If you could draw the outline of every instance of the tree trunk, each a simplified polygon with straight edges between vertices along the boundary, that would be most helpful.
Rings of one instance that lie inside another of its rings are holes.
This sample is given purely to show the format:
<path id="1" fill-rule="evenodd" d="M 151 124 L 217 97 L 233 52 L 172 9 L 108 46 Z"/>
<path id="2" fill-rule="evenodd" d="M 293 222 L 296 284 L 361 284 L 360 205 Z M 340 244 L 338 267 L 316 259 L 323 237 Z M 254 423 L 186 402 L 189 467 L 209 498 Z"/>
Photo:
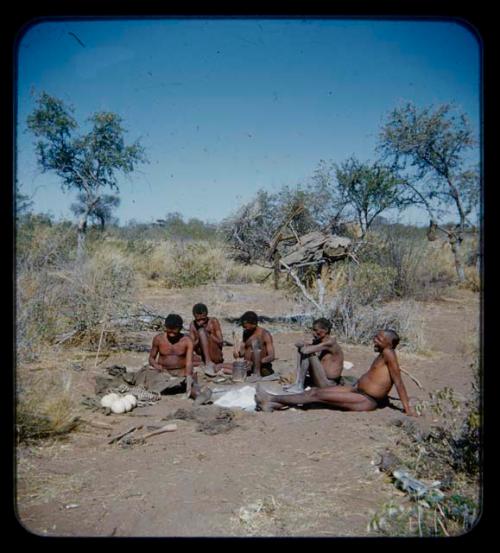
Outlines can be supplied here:
<path id="1" fill-rule="evenodd" d="M 274 262 L 274 289 L 277 290 L 279 289 L 279 283 L 280 263 L 280 258 L 279 254 L 276 254 Z"/>
<path id="2" fill-rule="evenodd" d="M 454 253 L 455 266 L 459 282 L 465 282 L 465 273 L 461 256 L 461 238 L 456 236 L 457 235 L 453 235 L 449 237 L 449 241 L 453 255 Z"/>
<path id="3" fill-rule="evenodd" d="M 87 212 L 81 216 L 78 224 L 77 233 L 77 259 L 81 259 L 84 253 L 85 249 L 85 243 L 87 224 Z"/>

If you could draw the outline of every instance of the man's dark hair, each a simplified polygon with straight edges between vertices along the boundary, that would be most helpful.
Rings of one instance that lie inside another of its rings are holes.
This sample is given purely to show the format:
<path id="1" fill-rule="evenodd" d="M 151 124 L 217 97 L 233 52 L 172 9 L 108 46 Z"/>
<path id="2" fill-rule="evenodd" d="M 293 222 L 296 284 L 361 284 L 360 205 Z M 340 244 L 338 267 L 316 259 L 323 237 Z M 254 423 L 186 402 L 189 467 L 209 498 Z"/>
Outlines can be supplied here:
<path id="1" fill-rule="evenodd" d="M 193 314 L 193 315 L 200 314 L 208 314 L 208 309 L 206 305 L 202 303 L 198 303 L 194 305 L 192 310 Z"/>
<path id="2" fill-rule="evenodd" d="M 400 338 L 398 334 L 395 330 L 391 329 L 384 329 L 383 332 L 391 339 L 393 348 L 396 348 L 400 341 Z"/>
<path id="3" fill-rule="evenodd" d="M 325 318 L 319 318 L 313 321 L 313 326 L 317 325 L 319 326 L 328 332 L 330 332 L 332 327 L 332 325 L 331 321 Z"/>
<path id="4" fill-rule="evenodd" d="M 240 323 L 242 324 L 245 322 L 253 324 L 258 324 L 258 317 L 256 313 L 252 311 L 246 311 L 240 318 Z"/>
<path id="5" fill-rule="evenodd" d="M 183 328 L 183 321 L 182 317 L 176 314 L 170 314 L 166 317 L 165 322 L 165 327 L 176 328 Z"/>

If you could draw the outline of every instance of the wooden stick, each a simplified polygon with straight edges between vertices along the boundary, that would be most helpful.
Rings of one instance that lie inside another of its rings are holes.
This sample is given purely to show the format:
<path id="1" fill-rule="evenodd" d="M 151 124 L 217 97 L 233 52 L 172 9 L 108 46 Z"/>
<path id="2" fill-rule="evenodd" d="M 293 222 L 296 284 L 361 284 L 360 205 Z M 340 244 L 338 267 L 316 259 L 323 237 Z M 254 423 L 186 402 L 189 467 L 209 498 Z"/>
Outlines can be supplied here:
<path id="1" fill-rule="evenodd" d="M 177 425 L 174 423 L 170 423 L 160 428 L 145 435 L 140 438 L 141 440 L 145 440 L 150 437 L 167 432 L 172 432 L 177 430 Z"/>
<path id="2" fill-rule="evenodd" d="M 405 373 L 408 376 L 422 389 L 424 389 L 424 388 L 418 380 L 410 373 L 404 369 L 400 367 L 401 372 Z"/>
<path id="3" fill-rule="evenodd" d="M 111 444 L 119 440 L 125 436 L 137 430 L 141 429 L 144 425 L 137 425 L 139 426 L 134 426 L 122 433 L 111 438 L 108 442 L 108 444 Z"/>
<path id="4" fill-rule="evenodd" d="M 232 333 L 233 343 L 234 344 L 233 349 L 234 355 L 235 353 L 238 357 L 239 355 L 239 349 L 240 345 L 239 341 L 236 336 L 236 333 L 233 329 Z"/>
<path id="5" fill-rule="evenodd" d="M 108 430 L 112 430 L 114 428 L 110 425 L 99 421 L 90 421 L 85 419 L 81 419 L 81 422 L 90 426 L 94 427 Z"/>
<path id="6" fill-rule="evenodd" d="M 294 280 L 297 285 L 300 289 L 305 297 L 307 299 L 317 308 L 319 312 L 322 312 L 322 307 L 308 294 L 306 289 L 304 285 L 303 285 L 298 277 L 288 265 L 280 259 L 280 263 L 284 266 L 288 273 Z"/>

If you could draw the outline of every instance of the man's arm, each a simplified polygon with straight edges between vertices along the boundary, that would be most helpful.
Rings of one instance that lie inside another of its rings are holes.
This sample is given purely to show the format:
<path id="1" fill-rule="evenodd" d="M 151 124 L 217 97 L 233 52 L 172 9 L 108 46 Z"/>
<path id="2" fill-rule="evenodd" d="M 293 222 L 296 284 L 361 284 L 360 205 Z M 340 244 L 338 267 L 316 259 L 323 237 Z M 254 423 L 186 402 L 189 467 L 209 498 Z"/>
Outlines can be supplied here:
<path id="1" fill-rule="evenodd" d="M 185 363 L 186 376 L 192 376 L 193 370 L 193 351 L 194 347 L 193 342 L 189 336 L 185 336 L 186 342 L 186 365 Z"/>
<path id="2" fill-rule="evenodd" d="M 389 371 L 392 380 L 395 386 L 404 409 L 405 413 L 410 416 L 416 416 L 416 413 L 410 405 L 406 389 L 402 379 L 399 364 L 394 350 L 388 349 L 384 349 L 383 354 L 384 360 Z"/>
<path id="3" fill-rule="evenodd" d="M 221 347 L 223 343 L 223 337 L 221 327 L 219 322 L 216 318 L 212 318 L 209 325 L 207 327 L 207 331 L 210 335 L 213 340 Z"/>
<path id="4" fill-rule="evenodd" d="M 159 349 L 157 337 L 156 336 L 153 340 L 152 345 L 150 352 L 148 361 L 151 366 L 161 371 L 162 367 L 159 363 L 157 363 L 156 359 L 159 352 Z"/>
<path id="5" fill-rule="evenodd" d="M 189 337 L 190 337 L 195 347 L 199 343 L 199 338 L 197 330 L 195 326 L 194 322 L 191 322 L 189 328 Z"/>
<path id="6" fill-rule="evenodd" d="M 267 355 L 261 359 L 261 363 L 269 363 L 275 360 L 275 354 L 273 341 L 272 336 L 267 330 L 264 334 L 263 339 L 264 343 L 266 346 Z"/>
<path id="7" fill-rule="evenodd" d="M 306 354 L 316 353 L 327 350 L 325 351 L 333 352 L 333 347 L 335 346 L 336 342 L 335 338 L 332 338 L 324 342 L 314 345 L 305 345 L 300 348 L 301 353 Z"/>

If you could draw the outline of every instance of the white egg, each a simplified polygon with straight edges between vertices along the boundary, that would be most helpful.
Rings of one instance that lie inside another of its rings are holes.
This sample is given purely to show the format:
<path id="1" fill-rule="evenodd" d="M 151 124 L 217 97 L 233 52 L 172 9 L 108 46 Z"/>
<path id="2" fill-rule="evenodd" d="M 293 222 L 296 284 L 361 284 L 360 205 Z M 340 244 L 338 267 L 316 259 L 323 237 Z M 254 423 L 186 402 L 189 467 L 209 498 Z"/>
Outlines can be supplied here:
<path id="1" fill-rule="evenodd" d="M 116 399 L 111 405 L 111 411 L 114 413 L 120 414 L 125 412 L 127 404 L 121 399 Z"/>
<path id="2" fill-rule="evenodd" d="M 100 402 L 103 407 L 111 407 L 111 405 L 119 396 L 116 394 L 106 394 L 101 398 L 101 402 Z"/>
<path id="3" fill-rule="evenodd" d="M 132 407 L 136 407 L 137 405 L 137 398 L 132 394 L 127 394 L 125 397 L 125 399 L 127 399 L 132 402 Z"/>
<path id="4" fill-rule="evenodd" d="M 121 401 L 124 403 L 127 412 L 133 409 L 133 404 L 131 400 L 126 397 L 123 397 Z"/>

